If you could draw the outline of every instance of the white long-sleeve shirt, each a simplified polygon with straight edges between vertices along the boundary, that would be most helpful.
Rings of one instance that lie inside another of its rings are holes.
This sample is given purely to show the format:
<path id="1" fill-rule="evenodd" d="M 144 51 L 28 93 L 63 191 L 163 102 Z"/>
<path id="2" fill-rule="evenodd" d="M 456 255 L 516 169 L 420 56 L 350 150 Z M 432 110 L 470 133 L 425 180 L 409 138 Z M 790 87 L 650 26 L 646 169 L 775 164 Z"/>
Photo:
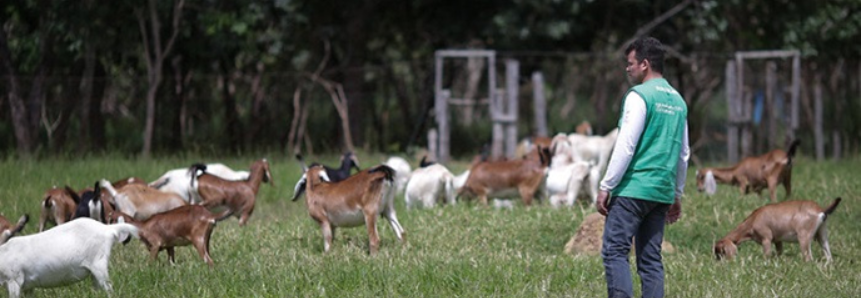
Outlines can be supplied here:
<path id="1" fill-rule="evenodd" d="M 600 184 L 600 189 L 609 192 L 613 190 L 620 182 L 632 159 L 645 125 L 646 115 L 646 105 L 644 100 L 637 92 L 628 92 L 625 99 L 624 112 L 618 136 L 605 174 Z M 676 198 L 681 198 L 683 193 L 686 180 L 686 175 L 690 153 L 687 121 L 685 126 L 682 143 L 677 168 L 677 181 L 675 194 Z"/>

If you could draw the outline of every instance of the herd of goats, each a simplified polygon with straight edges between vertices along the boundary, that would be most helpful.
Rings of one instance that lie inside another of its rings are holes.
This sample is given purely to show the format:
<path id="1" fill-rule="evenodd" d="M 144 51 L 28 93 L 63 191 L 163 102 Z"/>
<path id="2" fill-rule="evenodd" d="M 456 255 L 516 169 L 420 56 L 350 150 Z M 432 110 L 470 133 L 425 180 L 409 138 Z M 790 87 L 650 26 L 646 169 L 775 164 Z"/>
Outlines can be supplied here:
<path id="1" fill-rule="evenodd" d="M 252 214 L 260 184 L 272 181 L 268 161 L 264 159 L 253 162 L 249 171 L 235 171 L 221 164 L 195 164 L 190 167 L 172 170 L 150 183 L 136 177 L 112 182 L 102 179 L 90 188 L 77 191 L 69 187 L 49 189 L 42 200 L 38 234 L 12 237 L 22 230 L 29 218 L 25 215 L 14 225 L 0 215 L 0 282 L 7 285 L 10 297 L 17 297 L 36 288 L 66 285 L 92 276 L 95 286 L 111 292 L 111 285 L 108 275 L 108 262 L 113 244 L 137 238 L 145 245 L 153 261 L 163 249 L 173 264 L 175 246 L 192 245 L 209 266 L 214 266 L 209 254 L 209 240 L 215 224 L 230 217 L 238 217 L 240 225 L 245 225 Z M 423 159 L 414 171 L 404 158 L 392 157 L 381 165 L 361 170 L 355 156 L 349 152 L 342 156 L 340 167 L 330 167 L 314 163 L 307 167 L 301 156 L 297 156 L 304 172 L 295 186 L 293 202 L 304 196 L 309 215 L 321 226 L 325 252 L 329 250 L 336 228 L 362 226 L 367 227 L 370 254 L 376 254 L 380 243 L 376 225 L 377 218 L 385 218 L 399 240 L 403 241 L 406 233 L 396 217 L 394 197 L 402 192 L 407 208 L 432 208 L 438 204 L 455 204 L 459 198 L 477 198 L 481 205 L 487 206 L 489 197 L 502 206 L 511 202 L 497 199 L 519 197 L 527 207 L 537 198 L 545 198 L 552 206 L 571 206 L 583 195 L 594 204 L 601 174 L 606 166 L 615 143 L 617 129 L 603 136 L 592 136 L 586 133 L 559 134 L 551 138 L 532 138 L 520 144 L 520 157 L 512 159 L 496 159 L 477 155 L 467 171 L 454 175 L 443 165 Z M 825 225 L 825 218 L 835 210 L 840 198 L 824 209 L 813 201 L 786 201 L 778 203 L 775 194 L 778 184 L 785 187 L 787 199 L 791 193 L 792 158 L 799 144 L 796 140 L 787 151 L 777 149 L 760 156 L 748 157 L 732 167 L 699 169 L 696 174 L 697 190 L 713 194 L 718 183 L 737 186 L 743 194 L 768 189 L 772 203 L 757 209 L 735 229 L 715 244 L 714 253 L 718 259 L 735 256 L 739 242 L 753 240 L 762 245 L 765 254 L 770 256 L 772 243 L 781 253 L 783 241 L 799 242 L 805 260 L 811 260 L 810 245 L 814 239 L 820 243 L 829 262 L 831 258 Z M 46 223 L 55 223 L 56 227 L 46 230 Z"/>

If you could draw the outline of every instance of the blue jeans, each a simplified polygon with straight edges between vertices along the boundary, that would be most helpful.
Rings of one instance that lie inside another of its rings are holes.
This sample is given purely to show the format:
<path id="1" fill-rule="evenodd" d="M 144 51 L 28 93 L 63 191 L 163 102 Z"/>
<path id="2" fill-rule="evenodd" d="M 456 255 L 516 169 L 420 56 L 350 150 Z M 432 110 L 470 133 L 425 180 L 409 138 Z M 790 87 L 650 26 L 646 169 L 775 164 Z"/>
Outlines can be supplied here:
<path id="1" fill-rule="evenodd" d="M 633 297 L 633 286 L 628 257 L 631 247 L 632 237 L 636 238 L 636 249 L 637 271 L 640 277 L 642 286 L 642 297 L 647 298 L 664 297 L 664 274 L 661 253 L 661 247 L 666 215 L 671 205 L 624 197 L 613 197 L 609 203 L 603 238 L 602 256 L 605 268 L 608 291 L 608 297 L 613 298 L 622 297 L 626 298 Z"/>

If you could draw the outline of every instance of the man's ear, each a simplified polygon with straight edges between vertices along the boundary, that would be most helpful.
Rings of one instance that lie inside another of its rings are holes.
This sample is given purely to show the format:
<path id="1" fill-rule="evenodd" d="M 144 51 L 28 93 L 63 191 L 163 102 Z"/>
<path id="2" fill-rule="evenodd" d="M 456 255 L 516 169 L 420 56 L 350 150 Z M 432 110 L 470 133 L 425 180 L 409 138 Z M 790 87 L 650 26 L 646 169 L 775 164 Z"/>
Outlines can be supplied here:
<path id="1" fill-rule="evenodd" d="M 645 65 L 648 69 L 651 69 L 651 64 L 649 60 L 645 58 L 644 58 L 642 62 L 641 63 Z"/>

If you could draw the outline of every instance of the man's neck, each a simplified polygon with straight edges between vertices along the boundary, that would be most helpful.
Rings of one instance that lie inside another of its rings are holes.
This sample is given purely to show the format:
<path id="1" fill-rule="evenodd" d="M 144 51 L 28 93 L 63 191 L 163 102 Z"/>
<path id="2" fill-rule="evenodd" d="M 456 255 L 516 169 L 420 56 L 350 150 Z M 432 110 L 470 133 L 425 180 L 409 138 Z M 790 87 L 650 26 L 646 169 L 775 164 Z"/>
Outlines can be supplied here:
<path id="1" fill-rule="evenodd" d="M 650 72 L 648 73 L 647 73 L 643 80 L 643 81 L 641 84 L 653 79 L 657 79 L 662 78 L 662 74 L 660 73 L 654 72 Z"/>

